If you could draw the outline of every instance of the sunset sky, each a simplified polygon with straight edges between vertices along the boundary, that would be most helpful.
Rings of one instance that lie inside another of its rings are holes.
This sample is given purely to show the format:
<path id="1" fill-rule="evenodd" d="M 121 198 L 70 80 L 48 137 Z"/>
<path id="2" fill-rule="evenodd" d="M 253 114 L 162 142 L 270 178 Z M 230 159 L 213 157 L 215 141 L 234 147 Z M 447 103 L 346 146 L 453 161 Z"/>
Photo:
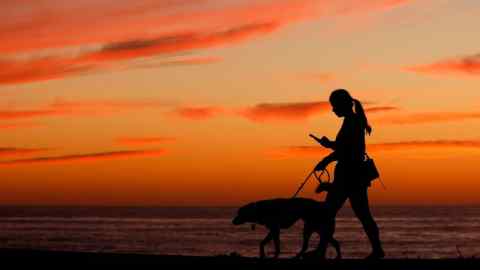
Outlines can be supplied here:
<path id="1" fill-rule="evenodd" d="M 378 165 L 386 190 L 377 181 L 370 190 L 372 204 L 479 204 L 480 200 L 480 40 L 479 30 L 480 2 L 469 0 L 228 0 L 80 0 L 76 1 L 34 0 L 0 1 L 0 204 L 43 205 L 98 205 L 233 206 L 260 199 L 291 196 L 315 164 L 328 153 L 308 137 L 309 132 L 334 139 L 342 121 L 331 112 L 327 97 L 334 88 L 345 88 L 364 103 L 373 132 L 367 139 L 367 149 Z M 303 191 L 302 196 L 316 198 L 313 181 Z"/>

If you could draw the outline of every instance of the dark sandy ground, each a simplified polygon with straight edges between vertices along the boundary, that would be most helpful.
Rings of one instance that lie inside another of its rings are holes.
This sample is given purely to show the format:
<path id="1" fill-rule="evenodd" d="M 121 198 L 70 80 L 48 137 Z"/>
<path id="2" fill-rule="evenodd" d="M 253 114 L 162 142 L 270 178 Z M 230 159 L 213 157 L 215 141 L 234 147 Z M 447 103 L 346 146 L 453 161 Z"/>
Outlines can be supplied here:
<path id="1" fill-rule="evenodd" d="M 360 270 L 364 269 L 407 270 L 440 270 L 444 269 L 453 270 L 471 269 L 472 270 L 480 270 L 480 259 L 470 258 L 436 259 L 386 259 L 375 261 L 370 261 L 354 259 L 330 260 L 322 261 L 315 259 L 304 260 L 282 259 L 274 260 L 272 259 L 260 260 L 256 258 L 250 258 L 231 255 L 224 255 L 207 257 L 162 255 L 121 254 L 109 253 L 91 253 L 75 252 L 28 250 L 11 249 L 0 249 L 0 263 L 3 265 L 30 265 L 34 266 L 47 265 L 60 265 L 68 267 L 97 264 L 112 265 L 191 265 L 198 269 L 202 269 L 206 266 L 225 266 L 227 267 L 238 266 L 244 269 L 253 268 L 281 268 L 288 267 L 288 269 L 317 269 Z"/>

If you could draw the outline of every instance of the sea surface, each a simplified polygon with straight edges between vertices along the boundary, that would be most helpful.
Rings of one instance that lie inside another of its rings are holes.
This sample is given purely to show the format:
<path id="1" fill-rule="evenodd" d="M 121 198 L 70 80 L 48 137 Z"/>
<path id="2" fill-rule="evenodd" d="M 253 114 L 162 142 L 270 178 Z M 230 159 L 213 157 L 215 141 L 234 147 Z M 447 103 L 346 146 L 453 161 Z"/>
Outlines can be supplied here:
<path id="1" fill-rule="evenodd" d="M 249 225 L 233 226 L 231 221 L 237 210 L 236 208 L 169 208 L 147 207 L 0 207 L 0 248 L 21 248 L 49 250 L 157 254 L 204 255 L 226 255 L 234 252 L 243 256 L 258 256 L 258 244 L 268 232 L 260 225 L 253 232 Z M 480 256 L 480 207 L 435 207 L 415 206 L 403 207 L 374 207 L 372 211 L 381 231 L 381 236 L 388 258 L 439 258 L 476 257 Z M 344 207 L 337 218 L 336 238 L 341 242 L 344 258 L 361 258 L 369 254 L 370 248 L 362 228 L 349 207 Z M 294 256 L 301 246 L 301 231 L 303 223 L 299 221 L 294 227 L 282 231 L 281 236 L 282 257 Z M 314 235 L 310 245 L 313 249 L 318 242 L 318 236 Z M 329 248 L 328 256 L 334 257 L 333 248 Z M 271 255 L 273 245 L 266 247 Z"/>

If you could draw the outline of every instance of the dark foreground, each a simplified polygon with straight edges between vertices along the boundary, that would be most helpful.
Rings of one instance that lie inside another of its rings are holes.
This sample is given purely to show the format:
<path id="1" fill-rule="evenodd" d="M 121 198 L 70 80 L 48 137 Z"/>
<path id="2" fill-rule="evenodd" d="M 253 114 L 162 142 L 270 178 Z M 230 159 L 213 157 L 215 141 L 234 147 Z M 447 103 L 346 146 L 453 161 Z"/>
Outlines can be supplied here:
<path id="1" fill-rule="evenodd" d="M 206 266 L 238 266 L 245 267 L 247 266 L 265 268 L 290 267 L 296 267 L 290 269 L 310 269 L 312 265 L 317 269 L 337 269 L 348 270 L 375 269 L 432 270 L 447 269 L 452 270 L 473 269 L 477 270 L 480 269 L 480 259 L 471 258 L 465 259 L 460 258 L 456 259 L 387 259 L 376 261 L 368 261 L 355 259 L 333 260 L 322 261 L 316 260 L 303 260 L 283 259 L 273 260 L 269 259 L 261 261 L 256 258 L 251 258 L 236 256 L 217 256 L 207 257 L 185 256 L 161 255 L 122 254 L 106 253 L 93 253 L 50 251 L 18 250 L 13 249 L 0 249 L 0 261 L 2 265 L 8 264 L 17 265 L 27 264 L 36 266 L 41 265 L 57 265 L 74 266 L 90 264 L 116 264 L 131 265 L 135 264 L 160 265 L 194 265 L 196 268 Z"/>

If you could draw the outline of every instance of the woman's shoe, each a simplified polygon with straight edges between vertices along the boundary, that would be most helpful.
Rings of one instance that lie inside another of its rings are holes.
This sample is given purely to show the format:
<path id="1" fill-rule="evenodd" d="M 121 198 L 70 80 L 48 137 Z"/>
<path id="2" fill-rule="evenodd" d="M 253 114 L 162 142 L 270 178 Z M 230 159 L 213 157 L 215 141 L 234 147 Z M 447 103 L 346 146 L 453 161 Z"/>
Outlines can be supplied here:
<path id="1" fill-rule="evenodd" d="M 371 260 L 376 260 L 383 259 L 385 256 L 385 254 L 383 250 L 378 250 L 374 251 L 371 251 L 373 252 L 364 259 Z"/>

